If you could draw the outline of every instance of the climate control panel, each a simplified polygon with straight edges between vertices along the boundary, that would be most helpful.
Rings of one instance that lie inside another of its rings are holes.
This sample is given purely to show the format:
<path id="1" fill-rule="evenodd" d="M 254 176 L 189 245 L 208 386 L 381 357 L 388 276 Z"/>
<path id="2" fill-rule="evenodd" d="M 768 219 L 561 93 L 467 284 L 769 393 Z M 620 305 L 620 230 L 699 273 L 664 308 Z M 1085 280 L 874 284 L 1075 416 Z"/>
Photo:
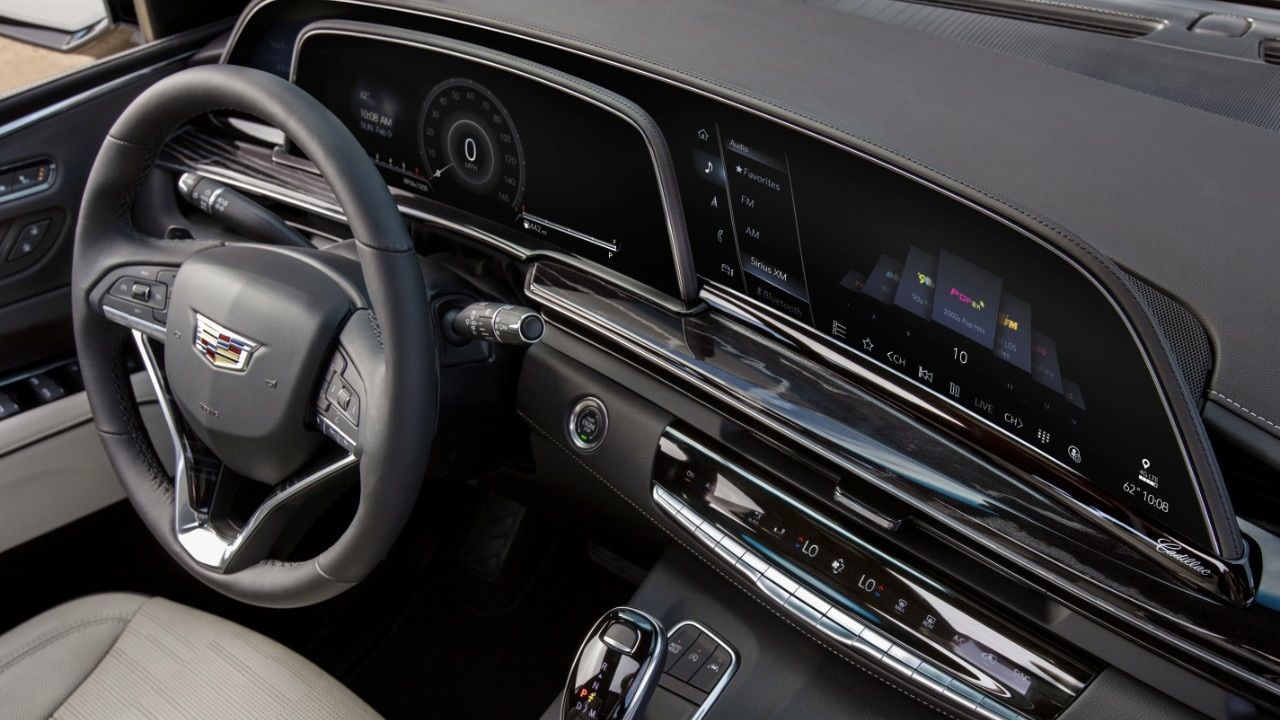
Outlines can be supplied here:
<path id="1" fill-rule="evenodd" d="M 910 567 L 886 555 L 833 520 L 802 503 L 756 473 L 675 428 L 668 428 L 661 441 L 655 465 L 654 502 L 780 610 L 858 659 L 867 660 L 967 711 L 998 720 L 1055 717 L 1081 692 L 1092 674 L 1084 667 Z"/>

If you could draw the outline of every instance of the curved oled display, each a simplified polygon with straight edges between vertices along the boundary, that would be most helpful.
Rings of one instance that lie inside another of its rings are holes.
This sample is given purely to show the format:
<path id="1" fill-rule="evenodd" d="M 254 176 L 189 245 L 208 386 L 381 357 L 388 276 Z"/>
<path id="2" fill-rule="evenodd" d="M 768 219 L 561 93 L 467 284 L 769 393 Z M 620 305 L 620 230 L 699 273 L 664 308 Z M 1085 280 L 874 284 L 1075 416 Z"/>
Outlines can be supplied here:
<path id="1" fill-rule="evenodd" d="M 524 73 L 445 49 L 336 29 L 316 29 L 303 34 L 295 61 L 294 82 L 321 100 L 354 133 L 392 187 L 462 210 L 509 229 L 523 246 L 547 246 L 587 259 L 676 298 L 681 294 L 655 164 L 643 132 L 626 117 Z"/>
<path id="2" fill-rule="evenodd" d="M 1000 221 L 887 168 L 748 115 L 708 106 L 669 120 L 669 141 L 683 170 L 681 178 L 696 266 L 700 277 L 740 293 L 905 378 L 1040 453 L 1147 522 L 1169 530 L 1211 552 L 1217 549 L 1206 506 L 1151 372 L 1118 310 L 1099 287 L 1054 251 Z"/>

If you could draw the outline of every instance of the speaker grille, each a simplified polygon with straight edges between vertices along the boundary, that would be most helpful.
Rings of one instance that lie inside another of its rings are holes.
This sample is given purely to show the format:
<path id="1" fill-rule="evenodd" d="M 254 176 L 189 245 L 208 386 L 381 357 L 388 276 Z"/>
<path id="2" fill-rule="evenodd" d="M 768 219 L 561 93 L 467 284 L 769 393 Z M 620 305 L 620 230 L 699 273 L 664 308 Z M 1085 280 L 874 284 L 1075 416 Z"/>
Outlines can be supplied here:
<path id="1" fill-rule="evenodd" d="M 1170 348 L 1176 365 L 1193 399 L 1202 406 L 1213 364 L 1212 342 L 1202 323 L 1185 305 L 1138 277 L 1126 271 L 1122 271 L 1134 290 L 1147 306 Z"/>

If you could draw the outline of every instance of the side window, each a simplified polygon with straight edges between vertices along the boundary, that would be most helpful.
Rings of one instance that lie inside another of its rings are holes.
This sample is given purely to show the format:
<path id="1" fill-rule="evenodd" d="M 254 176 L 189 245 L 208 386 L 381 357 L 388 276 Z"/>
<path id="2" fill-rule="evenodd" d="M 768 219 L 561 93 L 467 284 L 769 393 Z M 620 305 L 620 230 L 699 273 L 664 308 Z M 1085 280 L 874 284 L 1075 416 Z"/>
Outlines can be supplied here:
<path id="1" fill-rule="evenodd" d="M 4 0 L 0 5 L 0 67 L 6 68 L 0 75 L 0 96 L 7 95 L 50 79 L 82 68 L 123 51 L 136 47 L 144 42 L 143 35 L 138 26 L 125 17 L 113 16 L 104 0 Z"/>
<path id="2" fill-rule="evenodd" d="M 78 71 L 116 55 L 183 32 L 221 22 L 229 23 L 247 4 L 249 0 L 0 0 L 0 100 L 55 78 Z"/>

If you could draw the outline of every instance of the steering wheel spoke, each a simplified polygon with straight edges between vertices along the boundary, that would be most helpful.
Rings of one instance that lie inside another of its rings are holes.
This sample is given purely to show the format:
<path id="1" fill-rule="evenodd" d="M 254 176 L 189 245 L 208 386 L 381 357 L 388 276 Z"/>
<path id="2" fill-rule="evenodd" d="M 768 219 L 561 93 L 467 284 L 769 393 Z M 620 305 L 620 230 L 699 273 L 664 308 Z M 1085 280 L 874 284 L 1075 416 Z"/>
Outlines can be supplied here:
<path id="1" fill-rule="evenodd" d="M 174 530 L 180 544 L 193 559 L 212 570 L 221 573 L 234 572 L 267 558 L 284 531 L 288 520 L 306 503 L 317 498 L 328 497 L 348 486 L 356 477 L 352 471 L 359 463 L 354 453 L 347 449 L 323 448 L 312 462 L 289 479 L 271 488 L 243 477 L 224 464 L 197 438 L 187 433 L 176 409 L 152 342 L 146 333 L 134 328 L 132 334 L 159 403 L 175 457 L 173 482 Z"/>

